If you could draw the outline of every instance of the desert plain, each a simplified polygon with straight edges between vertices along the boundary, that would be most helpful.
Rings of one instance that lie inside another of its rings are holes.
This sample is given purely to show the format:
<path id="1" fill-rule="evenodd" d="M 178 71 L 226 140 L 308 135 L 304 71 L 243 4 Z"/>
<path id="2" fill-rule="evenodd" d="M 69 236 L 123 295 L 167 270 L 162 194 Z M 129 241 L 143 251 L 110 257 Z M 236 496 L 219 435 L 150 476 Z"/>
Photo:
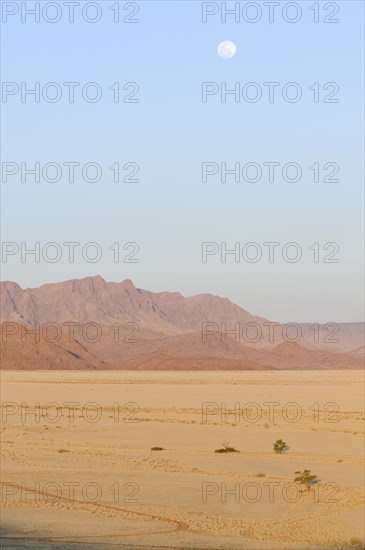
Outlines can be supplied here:
<path id="1" fill-rule="evenodd" d="M 103 548 L 140 549 L 320 550 L 364 548 L 364 371 L 299 371 L 228 372 L 158 372 L 2 371 L 1 486 L 2 548 L 45 549 Z M 317 483 L 309 490 L 293 482 L 296 472 L 305 469 L 317 476 Z M 283 454 L 273 453 L 273 442 L 282 438 L 289 446 Z M 240 452 L 215 453 L 225 442 Z"/>

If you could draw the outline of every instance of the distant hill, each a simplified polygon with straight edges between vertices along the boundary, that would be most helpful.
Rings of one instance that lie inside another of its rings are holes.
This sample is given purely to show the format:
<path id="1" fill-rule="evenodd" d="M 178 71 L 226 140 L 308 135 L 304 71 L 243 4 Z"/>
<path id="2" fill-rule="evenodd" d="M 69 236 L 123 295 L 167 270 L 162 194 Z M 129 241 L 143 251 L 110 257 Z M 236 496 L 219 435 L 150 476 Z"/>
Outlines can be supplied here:
<path id="1" fill-rule="evenodd" d="M 113 369 L 190 370 L 325 369 L 363 369 L 364 341 L 364 323 L 349 323 L 316 327 L 312 324 L 294 324 L 292 329 L 276 323 L 270 340 L 270 321 L 250 313 L 225 298 L 208 294 L 186 297 L 176 292 L 155 293 L 135 287 L 130 279 L 117 283 L 107 282 L 99 276 L 46 285 L 33 289 L 23 289 L 14 282 L 0 282 L 2 337 L 1 361 L 3 369 Z M 299 329 L 299 341 L 291 343 L 287 339 L 294 339 Z M 37 338 L 28 331 L 36 328 Z"/>

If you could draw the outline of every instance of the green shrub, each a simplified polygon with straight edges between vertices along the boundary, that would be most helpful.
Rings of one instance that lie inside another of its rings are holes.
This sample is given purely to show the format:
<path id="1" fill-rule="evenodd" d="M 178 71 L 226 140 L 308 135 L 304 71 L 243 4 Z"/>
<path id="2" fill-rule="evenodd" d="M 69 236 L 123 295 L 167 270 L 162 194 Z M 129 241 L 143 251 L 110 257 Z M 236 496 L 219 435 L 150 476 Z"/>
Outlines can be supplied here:
<path id="1" fill-rule="evenodd" d="M 318 482 L 318 479 L 316 475 L 312 475 L 310 470 L 304 470 L 303 472 L 297 471 L 296 470 L 295 474 L 299 474 L 294 480 L 294 482 L 298 482 L 306 486 L 308 491 L 310 490 L 311 486 L 317 482 Z"/>
<path id="2" fill-rule="evenodd" d="M 273 448 L 275 453 L 281 454 L 287 450 L 288 450 L 288 447 L 286 443 L 281 439 L 277 439 L 273 446 Z"/>

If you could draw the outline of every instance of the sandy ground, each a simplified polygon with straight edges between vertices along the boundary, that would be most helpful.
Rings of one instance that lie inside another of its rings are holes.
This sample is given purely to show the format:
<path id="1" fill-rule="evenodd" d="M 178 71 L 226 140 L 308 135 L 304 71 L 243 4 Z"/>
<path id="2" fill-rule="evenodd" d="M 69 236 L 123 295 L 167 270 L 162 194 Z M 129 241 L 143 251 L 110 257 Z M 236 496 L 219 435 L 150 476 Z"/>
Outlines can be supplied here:
<path id="1" fill-rule="evenodd" d="M 2 548 L 40 549 L 121 548 L 296 550 L 364 548 L 364 373 L 359 371 L 305 372 L 204 373 L 102 372 L 2 372 Z M 293 484 L 294 471 L 308 469 L 318 476 L 319 482 L 309 492 Z M 287 442 L 289 450 L 281 455 L 273 453 L 273 442 L 280 437 Z M 214 453 L 227 441 L 240 453 Z M 151 451 L 154 446 L 163 447 L 163 451 Z"/>

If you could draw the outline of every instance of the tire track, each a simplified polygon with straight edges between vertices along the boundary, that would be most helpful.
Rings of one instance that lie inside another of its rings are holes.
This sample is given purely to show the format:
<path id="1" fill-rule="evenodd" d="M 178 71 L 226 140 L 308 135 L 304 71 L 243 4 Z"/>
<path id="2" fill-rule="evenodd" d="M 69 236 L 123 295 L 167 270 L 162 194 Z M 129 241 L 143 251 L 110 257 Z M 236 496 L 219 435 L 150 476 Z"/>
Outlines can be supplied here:
<path id="1" fill-rule="evenodd" d="M 26 487 L 22 487 L 16 483 L 4 481 L 0 481 L 2 486 L 7 486 L 32 493 L 55 498 L 63 502 L 93 506 L 97 509 L 111 510 L 120 513 L 124 513 L 136 515 L 144 519 L 149 519 L 153 521 L 158 521 L 172 525 L 175 525 L 175 528 L 158 531 L 143 532 L 137 533 L 123 533 L 112 535 L 107 535 L 79 536 L 71 537 L 74 539 L 94 539 L 142 536 L 169 534 L 182 531 L 186 531 L 190 526 L 183 521 L 145 512 L 140 512 L 115 506 L 105 504 L 86 502 L 82 500 L 56 495 L 50 492 L 40 490 Z M 26 540 L 42 542 L 52 542 L 63 541 L 68 543 L 81 544 L 90 544 L 83 541 L 71 540 L 67 537 L 33 537 Z M 23 540 L 23 537 L 2 537 L 3 539 L 12 540 Z M 157 546 L 155 548 L 172 548 L 174 547 Z M 110 545 L 116 545 L 113 543 L 104 543 Z M 175 547 L 181 549 L 182 547 Z"/>

